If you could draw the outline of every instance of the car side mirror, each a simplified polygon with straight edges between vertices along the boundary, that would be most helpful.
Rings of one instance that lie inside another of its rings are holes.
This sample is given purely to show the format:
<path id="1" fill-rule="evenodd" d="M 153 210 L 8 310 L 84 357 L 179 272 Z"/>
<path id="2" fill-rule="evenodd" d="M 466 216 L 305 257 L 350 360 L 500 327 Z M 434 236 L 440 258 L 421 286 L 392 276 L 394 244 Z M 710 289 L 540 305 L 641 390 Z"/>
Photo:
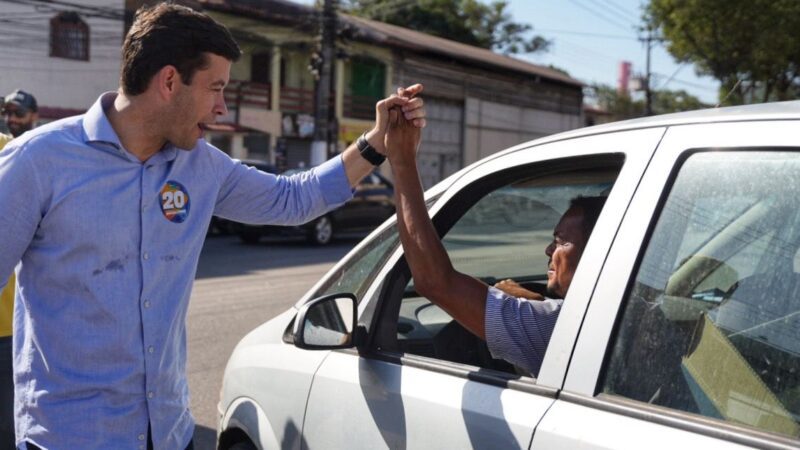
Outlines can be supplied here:
<path id="1" fill-rule="evenodd" d="M 293 343 L 297 348 L 316 350 L 351 348 L 355 345 L 354 332 L 357 321 L 357 302 L 355 294 L 345 293 L 327 295 L 311 300 L 300 308 L 294 324 L 293 337 Z"/>

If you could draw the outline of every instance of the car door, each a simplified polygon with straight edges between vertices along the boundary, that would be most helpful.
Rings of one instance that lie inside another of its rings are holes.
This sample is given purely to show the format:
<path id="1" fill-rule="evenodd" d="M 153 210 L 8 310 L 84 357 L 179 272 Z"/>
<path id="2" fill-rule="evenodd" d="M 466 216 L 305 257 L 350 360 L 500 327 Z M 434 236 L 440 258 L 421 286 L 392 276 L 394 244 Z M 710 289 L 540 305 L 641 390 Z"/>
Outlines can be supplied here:
<path id="1" fill-rule="evenodd" d="M 572 314 L 583 311 L 621 217 L 664 129 L 648 129 L 613 136 L 602 135 L 548 143 L 531 148 L 519 148 L 477 165 L 457 179 L 430 210 L 434 223 L 456 268 L 491 283 L 504 277 L 519 279 L 535 290 L 546 280 L 547 257 L 543 254 L 556 222 L 574 195 L 609 195 L 575 276 L 565 306 L 559 319 L 539 377 L 535 380 L 506 363 L 491 358 L 483 342 L 469 334 L 440 309 L 416 293 L 400 247 L 374 276 L 374 282 L 359 300 L 359 322 L 366 330 L 366 340 L 359 350 L 333 351 L 323 362 L 314 377 L 303 428 L 305 448 L 528 448 L 535 426 L 555 400 L 581 320 Z"/>
<path id="2" fill-rule="evenodd" d="M 635 449 L 646 448 L 800 448 L 800 378 L 800 258 L 800 225 L 797 176 L 800 172 L 800 140 L 797 120 L 684 125 L 668 129 L 627 211 L 591 299 L 559 399 L 550 408 L 535 433 L 531 448 Z"/>

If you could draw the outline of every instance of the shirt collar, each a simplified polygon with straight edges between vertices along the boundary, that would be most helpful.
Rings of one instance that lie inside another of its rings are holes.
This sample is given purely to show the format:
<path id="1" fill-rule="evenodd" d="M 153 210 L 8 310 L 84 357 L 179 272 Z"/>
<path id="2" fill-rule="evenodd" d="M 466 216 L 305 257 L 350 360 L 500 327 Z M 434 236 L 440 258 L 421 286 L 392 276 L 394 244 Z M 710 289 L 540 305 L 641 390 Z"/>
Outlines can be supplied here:
<path id="1" fill-rule="evenodd" d="M 84 115 L 83 125 L 85 136 L 85 142 L 99 142 L 111 144 L 121 151 L 123 148 L 119 138 L 108 120 L 105 111 L 114 101 L 117 95 L 117 92 L 106 92 L 100 96 L 97 100 Z"/>
<path id="2" fill-rule="evenodd" d="M 107 92 L 102 94 L 84 115 L 83 124 L 86 143 L 102 143 L 111 145 L 119 152 L 130 159 L 131 158 L 137 161 L 139 160 L 122 146 L 118 136 L 111 125 L 105 112 L 114 102 L 118 94 L 117 92 Z M 174 160 L 177 157 L 178 149 L 170 143 L 167 143 L 162 150 L 157 153 L 147 160 L 144 164 L 153 165 Z"/>

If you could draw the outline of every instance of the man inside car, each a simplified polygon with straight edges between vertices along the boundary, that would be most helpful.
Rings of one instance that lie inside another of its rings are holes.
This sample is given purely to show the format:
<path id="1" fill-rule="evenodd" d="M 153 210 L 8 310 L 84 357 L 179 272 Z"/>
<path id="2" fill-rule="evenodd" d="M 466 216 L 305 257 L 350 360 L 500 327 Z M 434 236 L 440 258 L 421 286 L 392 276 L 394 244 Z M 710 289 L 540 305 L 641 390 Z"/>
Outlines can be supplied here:
<path id="1" fill-rule="evenodd" d="M 455 270 L 428 215 L 416 162 L 416 156 L 421 132 L 393 110 L 390 114 L 390 124 L 385 138 L 395 182 L 395 194 L 400 236 L 417 292 L 444 310 L 469 331 L 486 341 L 492 356 L 503 359 L 537 376 L 556 321 L 583 251 L 605 201 L 605 197 L 580 197 L 573 199 L 555 228 L 552 241 L 545 251 L 549 258 L 547 277 L 547 299 L 527 290 L 510 280 L 506 280 L 493 287 L 473 277 Z"/>

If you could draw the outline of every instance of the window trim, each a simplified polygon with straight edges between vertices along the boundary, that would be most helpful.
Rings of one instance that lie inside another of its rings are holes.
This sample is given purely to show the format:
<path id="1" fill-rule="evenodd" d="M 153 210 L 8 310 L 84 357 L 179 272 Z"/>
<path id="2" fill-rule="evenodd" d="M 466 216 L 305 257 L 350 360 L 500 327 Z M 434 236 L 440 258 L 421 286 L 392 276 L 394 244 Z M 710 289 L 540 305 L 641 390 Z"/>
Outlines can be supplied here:
<path id="1" fill-rule="evenodd" d="M 717 419 L 660 406 L 648 404 L 618 396 L 601 393 L 594 397 L 590 397 L 572 392 L 562 391 L 557 398 L 561 400 L 590 408 L 690 432 L 726 441 L 757 448 L 781 450 L 796 449 L 800 441 L 754 428 L 744 425 L 721 421 Z"/>
<path id="2" fill-rule="evenodd" d="M 360 352 L 355 349 L 341 349 L 336 351 L 364 358 L 382 361 L 402 366 L 412 367 L 494 386 L 505 389 L 511 389 L 536 395 L 556 399 L 558 395 L 558 390 L 550 387 L 536 385 L 534 378 L 518 375 L 514 375 L 489 369 L 416 355 L 379 350 L 368 352 Z"/>

